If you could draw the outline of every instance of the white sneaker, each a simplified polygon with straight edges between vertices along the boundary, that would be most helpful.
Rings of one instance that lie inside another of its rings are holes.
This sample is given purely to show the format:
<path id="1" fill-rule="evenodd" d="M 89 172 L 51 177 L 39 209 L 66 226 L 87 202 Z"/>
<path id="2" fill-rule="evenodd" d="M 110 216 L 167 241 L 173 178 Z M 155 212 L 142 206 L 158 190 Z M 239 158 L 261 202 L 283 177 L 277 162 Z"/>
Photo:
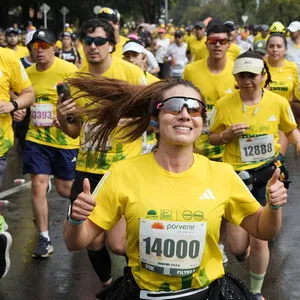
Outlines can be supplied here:
<path id="1" fill-rule="evenodd" d="M 222 255 L 222 260 L 223 264 L 226 264 L 228 262 L 228 258 L 226 254 L 224 249 L 224 245 L 222 244 L 218 244 L 219 249 Z"/>

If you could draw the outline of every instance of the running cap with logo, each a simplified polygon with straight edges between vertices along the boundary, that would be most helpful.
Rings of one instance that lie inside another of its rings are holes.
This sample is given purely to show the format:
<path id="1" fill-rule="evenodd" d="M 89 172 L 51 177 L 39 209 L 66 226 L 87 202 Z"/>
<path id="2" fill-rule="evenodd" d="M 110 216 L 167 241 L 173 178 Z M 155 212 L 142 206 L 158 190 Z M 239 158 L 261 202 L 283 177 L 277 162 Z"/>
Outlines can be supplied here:
<path id="1" fill-rule="evenodd" d="M 11 27 L 7 28 L 5 31 L 5 35 L 9 35 L 9 34 L 13 33 L 17 35 L 19 34 L 19 33 L 18 29 Z"/>
<path id="2" fill-rule="evenodd" d="M 123 54 L 129 51 L 132 51 L 138 53 L 143 53 L 145 52 L 145 48 L 141 45 L 138 43 L 134 41 L 128 41 L 123 47 L 123 52 L 122 52 Z"/>
<path id="3" fill-rule="evenodd" d="M 270 27 L 270 33 L 274 33 L 277 32 L 281 33 L 285 33 L 285 27 L 281 22 L 277 21 L 275 21 Z"/>
<path id="4" fill-rule="evenodd" d="M 266 50 L 267 46 L 267 42 L 264 40 L 260 40 L 256 42 L 253 46 L 253 51 L 259 52 L 263 54 L 264 56 L 267 52 Z"/>
<path id="5" fill-rule="evenodd" d="M 102 7 L 99 11 L 98 17 L 104 19 L 106 19 L 108 21 L 112 21 L 113 23 L 117 23 L 121 20 L 119 18 L 120 14 L 115 10 L 107 7 Z"/>
<path id="6" fill-rule="evenodd" d="M 247 57 L 243 57 L 241 58 L 237 58 L 234 63 L 233 74 L 234 75 L 238 74 L 239 73 L 245 72 L 257 74 L 261 74 L 264 68 L 264 64 L 262 59 L 253 58 Z"/>
<path id="7" fill-rule="evenodd" d="M 39 41 L 43 41 L 49 44 L 54 44 L 56 43 L 56 39 L 54 33 L 47 29 L 40 29 L 42 30 L 37 30 L 34 34 L 32 38 L 32 42 Z"/>
<path id="8" fill-rule="evenodd" d="M 298 21 L 293 21 L 288 27 L 287 29 L 291 32 L 295 32 L 299 30 L 300 30 L 300 22 Z"/>
<path id="9" fill-rule="evenodd" d="M 25 44 L 26 46 L 32 42 L 33 36 L 36 31 L 37 30 L 32 30 L 34 31 L 29 31 L 26 35 L 25 40 Z"/>
<path id="10" fill-rule="evenodd" d="M 72 38 L 72 34 L 70 32 L 66 31 L 61 34 L 61 38 L 68 37 Z"/>

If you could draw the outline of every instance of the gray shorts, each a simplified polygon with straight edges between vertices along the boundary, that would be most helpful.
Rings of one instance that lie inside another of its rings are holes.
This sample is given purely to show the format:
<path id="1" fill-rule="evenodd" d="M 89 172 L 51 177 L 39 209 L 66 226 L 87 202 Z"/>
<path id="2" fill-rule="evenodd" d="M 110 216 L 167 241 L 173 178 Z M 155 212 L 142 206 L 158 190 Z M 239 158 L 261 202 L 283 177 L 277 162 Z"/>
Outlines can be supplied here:
<path id="1" fill-rule="evenodd" d="M 0 157 L 0 188 L 1 188 L 4 175 L 5 170 L 7 165 L 6 157 Z"/>

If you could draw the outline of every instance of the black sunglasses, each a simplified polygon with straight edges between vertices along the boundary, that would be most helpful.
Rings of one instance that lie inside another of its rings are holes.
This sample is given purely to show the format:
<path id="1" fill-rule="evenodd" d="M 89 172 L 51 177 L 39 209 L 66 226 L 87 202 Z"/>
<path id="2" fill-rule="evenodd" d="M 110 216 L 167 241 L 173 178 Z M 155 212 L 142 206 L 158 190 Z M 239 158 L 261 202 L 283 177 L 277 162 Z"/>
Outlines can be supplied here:
<path id="1" fill-rule="evenodd" d="M 108 42 L 109 40 L 108 38 L 100 37 L 96 37 L 94 38 L 89 36 L 85 36 L 82 40 L 84 44 L 89 45 L 91 45 L 93 43 L 97 46 L 101 46 Z"/>

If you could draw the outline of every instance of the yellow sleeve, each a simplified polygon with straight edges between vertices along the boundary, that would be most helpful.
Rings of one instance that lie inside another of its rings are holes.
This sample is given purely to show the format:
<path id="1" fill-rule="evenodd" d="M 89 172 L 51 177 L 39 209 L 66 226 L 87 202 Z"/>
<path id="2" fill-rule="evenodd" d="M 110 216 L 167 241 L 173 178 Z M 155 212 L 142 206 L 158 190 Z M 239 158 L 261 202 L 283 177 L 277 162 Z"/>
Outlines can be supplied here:
<path id="1" fill-rule="evenodd" d="M 119 200 L 119 196 L 118 187 L 119 187 L 117 175 L 117 170 L 113 164 L 100 181 L 92 194 L 96 201 L 96 205 L 89 217 L 90 220 L 97 225 L 105 230 L 109 230 L 114 227 L 115 223 L 116 225 L 124 213 L 124 208 L 121 204 Z"/>
<path id="2" fill-rule="evenodd" d="M 300 101 L 300 85 L 299 80 L 298 69 L 297 64 L 293 70 L 294 85 L 294 89 L 293 91 L 294 95 L 296 98 L 296 99 Z"/>
<path id="3" fill-rule="evenodd" d="M 211 113 L 210 126 L 210 132 L 213 133 L 218 133 L 226 129 L 226 127 L 223 122 L 224 118 L 222 115 L 222 113 L 218 107 L 218 102 L 213 108 Z"/>
<path id="4" fill-rule="evenodd" d="M 189 68 L 190 70 L 189 65 L 187 65 L 184 70 L 183 75 L 183 79 L 188 81 L 192 81 L 192 80 L 189 74 L 190 74 L 189 70 Z"/>
<path id="5" fill-rule="evenodd" d="M 13 91 L 19 94 L 24 89 L 32 85 L 31 84 L 31 83 L 25 69 L 22 64 L 20 60 L 16 55 L 14 59 L 11 63 L 11 87 Z"/>
<path id="6" fill-rule="evenodd" d="M 289 133 L 290 132 L 294 129 L 297 128 L 297 125 L 290 105 L 287 99 L 284 98 L 282 102 L 280 104 L 280 120 L 279 129 L 285 133 Z"/>
<path id="7" fill-rule="evenodd" d="M 244 218 L 248 216 L 257 212 L 260 207 L 260 204 L 256 200 L 248 189 L 243 182 L 236 173 L 232 169 L 231 180 L 230 178 L 231 186 L 231 190 L 230 197 L 225 204 L 224 218 L 234 225 L 240 225 Z"/>

